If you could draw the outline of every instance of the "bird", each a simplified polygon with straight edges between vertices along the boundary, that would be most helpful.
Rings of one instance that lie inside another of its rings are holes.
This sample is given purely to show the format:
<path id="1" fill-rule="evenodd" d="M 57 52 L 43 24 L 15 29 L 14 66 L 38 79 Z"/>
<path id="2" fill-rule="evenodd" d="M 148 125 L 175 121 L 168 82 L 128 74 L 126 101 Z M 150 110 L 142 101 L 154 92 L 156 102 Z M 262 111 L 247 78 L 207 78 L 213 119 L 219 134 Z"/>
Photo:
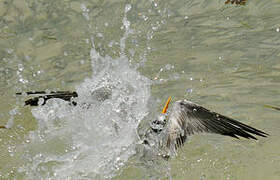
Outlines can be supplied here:
<path id="1" fill-rule="evenodd" d="M 155 119 L 149 122 L 149 126 L 141 137 L 142 144 L 162 155 L 166 159 L 177 155 L 177 150 L 183 146 L 189 136 L 201 133 L 212 133 L 227 136 L 238 139 L 241 137 L 248 139 L 258 140 L 255 136 L 267 137 L 269 134 L 231 118 L 220 114 L 205 108 L 202 106 L 185 99 L 174 102 L 170 111 L 168 109 L 171 101 L 171 97 L 169 97 L 164 106 L 161 112 L 157 115 Z M 52 91 L 48 92 L 44 91 L 29 91 L 31 92 L 20 93 L 16 93 L 16 95 L 34 95 L 36 96 L 25 100 L 24 106 L 44 106 L 48 100 L 56 98 L 68 101 L 70 105 L 76 106 L 78 105 L 74 98 L 78 98 L 78 93 L 74 91 Z M 110 98 L 110 92 L 104 88 L 100 88 L 91 93 L 96 100 L 101 102 Z M 0 127 L 4 128 L 5 126 Z"/>
<path id="2" fill-rule="evenodd" d="M 169 117 L 167 111 L 170 102 L 172 97 L 169 97 L 160 115 L 158 115 L 154 121 L 152 121 L 150 125 L 151 131 L 144 136 L 152 132 L 161 135 L 157 136 L 160 137 L 158 141 L 160 148 L 164 149 L 164 157 L 175 156 L 177 155 L 177 150 L 183 146 L 189 136 L 196 134 L 203 133 L 212 133 L 227 136 L 238 139 L 241 137 L 248 139 L 252 139 L 257 140 L 257 139 L 254 135 L 263 137 L 267 137 L 269 134 L 233 119 L 210 110 L 203 107 L 193 102 L 189 101 L 185 99 L 176 101 L 172 106 Z M 145 140 L 145 144 L 149 144 L 149 140 Z"/>

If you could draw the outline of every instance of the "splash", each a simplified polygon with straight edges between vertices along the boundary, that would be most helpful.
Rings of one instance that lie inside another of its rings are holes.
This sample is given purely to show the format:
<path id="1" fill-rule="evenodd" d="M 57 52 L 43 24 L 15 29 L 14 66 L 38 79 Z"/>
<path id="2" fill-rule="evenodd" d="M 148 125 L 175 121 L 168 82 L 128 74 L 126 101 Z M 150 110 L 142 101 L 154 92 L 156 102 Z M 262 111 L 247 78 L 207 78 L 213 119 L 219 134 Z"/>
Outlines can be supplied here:
<path id="1" fill-rule="evenodd" d="M 113 59 L 108 56 L 102 57 L 96 50 L 94 46 L 94 39 L 91 38 L 93 44 L 90 54 L 93 72 L 92 77 L 85 79 L 83 83 L 76 87 L 79 97 L 74 100 L 78 102 L 78 106 L 71 106 L 62 100 L 56 99 L 48 101 L 46 105 L 32 109 L 32 113 L 38 122 L 38 129 L 30 134 L 28 138 L 28 143 L 24 146 L 25 152 L 23 157 L 26 161 L 25 165 L 21 167 L 19 171 L 31 179 L 103 179 L 110 178 L 119 173 L 122 167 L 131 156 L 135 154 L 135 146 L 138 140 L 137 129 L 140 122 L 148 113 L 148 100 L 150 96 L 150 80 L 140 74 L 137 69 L 130 66 L 128 58 L 123 54 L 118 58 Z M 125 47 L 125 40 L 129 33 L 129 22 L 125 16 L 123 21 L 126 32 L 121 40 L 121 45 L 122 51 Z M 101 99 L 97 98 L 95 94 L 98 90 L 104 93 Z M 129 11 L 131 7 L 127 6 L 125 12 Z"/>

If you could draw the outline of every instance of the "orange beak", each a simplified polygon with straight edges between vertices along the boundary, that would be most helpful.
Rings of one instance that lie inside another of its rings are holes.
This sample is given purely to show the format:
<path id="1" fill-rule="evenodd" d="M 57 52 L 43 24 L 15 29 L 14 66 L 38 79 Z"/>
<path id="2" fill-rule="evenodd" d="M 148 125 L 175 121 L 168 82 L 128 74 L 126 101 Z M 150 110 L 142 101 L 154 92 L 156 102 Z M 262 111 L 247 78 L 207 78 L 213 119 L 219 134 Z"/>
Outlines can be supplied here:
<path id="1" fill-rule="evenodd" d="M 171 100 L 171 96 L 170 96 L 167 101 L 162 111 L 163 114 L 165 114 L 168 108 L 168 106 Z"/>

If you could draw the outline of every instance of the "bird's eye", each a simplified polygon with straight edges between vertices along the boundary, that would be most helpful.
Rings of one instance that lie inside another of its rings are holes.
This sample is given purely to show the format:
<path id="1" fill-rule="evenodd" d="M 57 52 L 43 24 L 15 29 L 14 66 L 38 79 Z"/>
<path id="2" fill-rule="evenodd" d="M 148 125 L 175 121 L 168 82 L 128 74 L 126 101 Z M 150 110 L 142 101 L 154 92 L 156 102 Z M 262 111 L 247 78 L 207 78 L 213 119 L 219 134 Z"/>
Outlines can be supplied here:
<path id="1" fill-rule="evenodd" d="M 159 116 L 159 117 L 151 122 L 150 123 L 150 128 L 154 131 L 152 132 L 159 133 L 163 130 L 166 125 L 166 117 L 164 116 Z"/>

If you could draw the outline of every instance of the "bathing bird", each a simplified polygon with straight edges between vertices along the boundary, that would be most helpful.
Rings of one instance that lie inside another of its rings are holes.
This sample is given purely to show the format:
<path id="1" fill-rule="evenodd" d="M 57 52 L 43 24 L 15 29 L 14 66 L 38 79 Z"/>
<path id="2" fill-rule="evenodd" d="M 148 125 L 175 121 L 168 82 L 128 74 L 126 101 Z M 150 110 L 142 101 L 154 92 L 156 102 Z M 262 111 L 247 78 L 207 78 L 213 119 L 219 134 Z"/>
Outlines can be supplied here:
<path id="1" fill-rule="evenodd" d="M 177 154 L 177 150 L 184 144 L 189 136 L 200 133 L 214 133 L 239 139 L 240 137 L 257 140 L 257 139 L 254 135 L 263 137 L 267 137 L 269 134 L 240 122 L 236 120 L 207 109 L 197 104 L 187 100 L 179 100 L 173 103 L 170 111 L 167 111 L 171 101 L 171 97 L 169 97 L 162 111 L 154 120 L 150 121 L 149 126 L 143 136 L 141 137 L 143 144 L 156 149 L 161 149 L 165 157 L 169 157 Z M 34 92 L 17 93 L 18 96 L 23 94 L 30 95 L 36 95 L 36 96 L 26 100 L 24 105 L 36 106 L 45 104 L 49 99 L 58 98 L 70 102 L 70 105 L 78 105 L 74 98 L 78 97 L 78 93 L 69 91 L 55 91 L 53 92 L 38 91 Z M 103 87 L 92 93 L 95 99 L 101 102 L 111 97 L 110 96 L 110 91 L 106 91 Z"/>
<path id="2" fill-rule="evenodd" d="M 171 100 L 171 97 L 169 97 L 163 109 L 161 114 L 153 121 L 152 121 L 150 126 L 152 130 L 156 133 L 161 133 L 159 142 L 161 147 L 165 148 L 165 152 L 169 155 L 175 155 L 178 148 L 182 147 L 184 143 L 188 137 L 194 134 L 203 133 L 211 133 L 218 134 L 235 138 L 243 137 L 244 138 L 258 140 L 254 135 L 263 137 L 267 137 L 269 134 L 240 122 L 236 120 L 207 109 L 197 104 L 187 100 L 179 100 L 174 103 L 170 112 L 169 118 L 167 114 L 167 109 Z"/>

